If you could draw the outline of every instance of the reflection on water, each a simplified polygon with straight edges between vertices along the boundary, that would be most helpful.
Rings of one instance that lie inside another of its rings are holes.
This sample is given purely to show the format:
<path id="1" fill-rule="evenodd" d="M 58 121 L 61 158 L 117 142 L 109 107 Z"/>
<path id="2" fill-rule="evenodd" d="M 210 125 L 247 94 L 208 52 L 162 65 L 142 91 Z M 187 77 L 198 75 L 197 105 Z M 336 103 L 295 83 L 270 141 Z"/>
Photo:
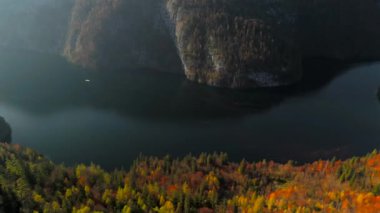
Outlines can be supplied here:
<path id="1" fill-rule="evenodd" d="M 261 112 L 279 104 L 286 98 L 305 95 L 316 91 L 331 80 L 343 68 L 337 66 L 324 70 L 327 65 L 311 61 L 307 64 L 312 64 L 310 73 L 326 72 L 318 77 L 314 75 L 306 75 L 307 80 L 291 87 L 276 89 L 234 90 L 213 88 L 195 84 L 186 80 L 181 76 L 142 71 L 138 72 L 117 73 L 85 71 L 68 64 L 62 59 L 58 57 L 33 53 L 17 52 L 12 52 L 0 52 L 0 72 L 2 76 L 0 80 L 1 98 L 7 102 L 35 113 L 46 114 L 73 107 L 85 107 L 114 110 L 122 115 L 136 117 L 143 119 L 154 120 L 161 119 L 168 120 L 173 119 L 177 121 L 180 119 L 189 120 L 209 118 L 218 118 L 242 116 L 248 113 Z"/>
<path id="2" fill-rule="evenodd" d="M 239 90 L 217 89 L 191 83 L 179 76 L 149 72 L 111 73 L 106 71 L 98 72 L 90 72 L 71 66 L 59 57 L 8 51 L 0 54 L 0 115 L 4 116 L 13 128 L 14 142 L 35 148 L 55 161 L 68 163 L 81 162 L 94 162 L 109 168 L 116 166 L 127 166 L 140 153 L 158 155 L 170 154 L 176 156 L 192 153 L 219 151 L 228 152 L 232 159 L 245 158 L 251 160 L 266 158 L 278 160 L 294 159 L 300 161 L 329 157 L 364 153 L 376 148 L 380 138 L 380 111 L 376 96 L 376 91 L 379 84 L 380 64 L 364 65 L 349 68 L 330 63 L 318 61 L 308 61 L 305 65 L 307 73 L 303 82 L 293 86 L 279 89 Z"/>

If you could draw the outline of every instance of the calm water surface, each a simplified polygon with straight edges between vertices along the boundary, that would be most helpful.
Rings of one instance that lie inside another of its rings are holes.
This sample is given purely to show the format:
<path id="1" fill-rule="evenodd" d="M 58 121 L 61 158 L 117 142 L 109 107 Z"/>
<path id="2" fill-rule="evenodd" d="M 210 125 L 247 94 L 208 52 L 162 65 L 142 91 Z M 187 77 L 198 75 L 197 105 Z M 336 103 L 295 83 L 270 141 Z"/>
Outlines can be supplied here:
<path id="1" fill-rule="evenodd" d="M 12 126 L 14 142 L 33 148 L 56 162 L 70 165 L 78 162 L 99 164 L 109 169 L 117 167 L 127 167 L 140 153 L 161 156 L 167 154 L 180 157 L 188 153 L 194 153 L 220 151 L 227 152 L 232 160 L 246 159 L 255 160 L 264 158 L 279 161 L 286 161 L 290 159 L 301 162 L 336 156 L 343 158 L 352 155 L 360 155 L 380 147 L 380 105 L 375 93 L 380 85 L 380 63 L 359 64 L 344 68 L 316 63 L 305 67 L 315 73 L 321 73 L 327 78 L 317 79 L 309 76 L 307 81 L 293 87 L 276 90 L 235 91 L 211 88 L 190 83 L 182 75 L 160 74 L 145 71 L 122 73 L 105 71 L 99 72 L 89 72 L 69 65 L 60 57 L 32 53 L 13 51 L 0 51 L 0 113 Z"/>

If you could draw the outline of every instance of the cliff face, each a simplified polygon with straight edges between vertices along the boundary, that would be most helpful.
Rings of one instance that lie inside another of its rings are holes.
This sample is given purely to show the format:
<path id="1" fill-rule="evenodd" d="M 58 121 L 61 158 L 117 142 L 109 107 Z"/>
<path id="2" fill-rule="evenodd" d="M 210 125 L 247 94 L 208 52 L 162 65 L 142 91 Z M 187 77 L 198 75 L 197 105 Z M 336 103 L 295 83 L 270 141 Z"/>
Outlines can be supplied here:
<path id="1" fill-rule="evenodd" d="M 255 0 L 174 0 L 108 0 L 102 1 L 76 0 L 72 13 L 64 54 L 72 62 L 87 67 L 97 69 L 136 67 L 154 68 L 160 70 L 183 70 L 188 79 L 201 83 L 216 86 L 237 88 L 242 87 L 260 87 L 277 86 L 292 83 L 301 77 L 301 59 L 311 57 L 322 57 L 346 60 L 357 59 L 380 59 L 380 29 L 380 11 L 375 0 L 332 0 L 303 1 L 299 0 L 271 0 L 267 1 Z"/>
<path id="2" fill-rule="evenodd" d="M 288 36 L 295 30 L 291 27 L 287 28 L 282 25 L 274 24 L 265 16 L 260 16 L 253 11 L 258 4 L 224 1 L 216 2 L 212 1 L 150 0 L 131 0 L 127 1 L 117 0 L 97 1 L 77 0 L 72 12 L 64 54 L 71 62 L 90 68 L 97 69 L 136 67 L 143 67 L 164 70 L 184 70 L 188 79 L 214 86 L 239 87 L 275 86 L 295 82 L 300 76 L 300 54 L 295 47 L 294 36 Z M 241 14 L 241 8 L 252 8 Z"/>
<path id="3" fill-rule="evenodd" d="M 76 0 L 72 11 L 67 38 L 64 50 L 64 55 L 72 62 L 89 68 L 106 69 L 143 68 L 147 68 L 158 69 L 162 71 L 173 71 L 180 72 L 182 67 L 175 45 L 165 25 L 165 20 L 161 13 L 163 5 L 160 1 L 154 0 L 130 0 L 126 1 L 120 0 Z"/>
<path id="4" fill-rule="evenodd" d="M 294 36 L 288 36 L 294 31 L 289 23 L 284 23 L 280 25 L 271 21 L 269 17 L 260 15 L 254 11 L 259 7 L 262 11 L 271 9 L 257 3 L 239 1 L 239 4 L 229 1 L 172 0 L 167 0 L 167 7 L 172 21 L 175 26 L 175 37 L 180 56 L 184 65 L 185 73 L 188 79 L 213 86 L 246 87 L 276 86 L 296 81 L 300 76 L 300 55 L 293 40 Z"/>
<path id="5" fill-rule="evenodd" d="M 187 78 L 193 81 L 215 86 L 236 88 L 243 87 L 260 87 L 277 86 L 292 83 L 301 77 L 301 59 L 311 57 L 321 57 L 347 60 L 380 59 L 380 15 L 379 0 L 317 0 L 313 1 L 295 0 L 120 0 L 42 0 L 38 1 L 26 0 L 21 1 L 3 0 L 0 4 L 0 45 L 62 54 L 71 62 L 92 69 L 107 70 L 114 69 L 146 68 L 163 71 L 173 71 L 186 74 Z"/>

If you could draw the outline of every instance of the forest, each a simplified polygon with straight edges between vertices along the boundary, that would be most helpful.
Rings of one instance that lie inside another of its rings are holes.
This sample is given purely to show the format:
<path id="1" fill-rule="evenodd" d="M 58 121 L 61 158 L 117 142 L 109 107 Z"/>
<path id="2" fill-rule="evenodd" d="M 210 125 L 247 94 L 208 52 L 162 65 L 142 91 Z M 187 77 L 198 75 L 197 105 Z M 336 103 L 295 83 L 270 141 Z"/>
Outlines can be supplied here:
<path id="1" fill-rule="evenodd" d="M 191 155 L 178 159 L 167 156 L 159 158 L 140 155 L 134 162 L 129 171 L 123 170 L 106 171 L 94 164 L 88 165 L 81 164 L 71 167 L 56 164 L 31 149 L 15 144 L 0 144 L 0 151 L 0 212 L 71 212 L 75 213 L 98 212 L 160 212 L 164 213 L 187 212 L 348 212 L 380 212 L 380 155 L 376 150 L 363 157 L 356 157 L 346 160 L 332 159 L 328 161 L 321 160 L 299 166 L 290 161 L 284 165 L 270 161 L 250 162 L 243 160 L 239 162 L 230 162 L 226 153 L 201 154 L 197 156 Z"/>

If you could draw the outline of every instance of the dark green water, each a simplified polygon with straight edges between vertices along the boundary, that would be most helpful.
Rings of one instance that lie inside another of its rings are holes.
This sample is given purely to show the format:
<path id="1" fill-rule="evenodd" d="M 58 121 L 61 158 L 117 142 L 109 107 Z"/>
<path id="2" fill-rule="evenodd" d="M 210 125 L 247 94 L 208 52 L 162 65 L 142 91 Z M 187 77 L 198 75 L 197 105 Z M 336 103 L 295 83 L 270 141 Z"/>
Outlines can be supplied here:
<path id="1" fill-rule="evenodd" d="M 140 153 L 161 156 L 167 154 L 180 157 L 188 153 L 194 153 L 220 151 L 227 152 L 232 160 L 248 159 L 257 160 L 264 158 L 279 161 L 295 160 L 300 162 L 309 161 L 321 158 L 344 157 L 366 153 L 380 147 L 380 105 L 376 95 L 377 89 L 380 85 L 380 63 L 362 64 L 349 67 L 336 66 L 328 63 L 310 62 L 305 67 L 317 75 L 308 75 L 303 83 L 292 87 L 274 90 L 236 91 L 211 88 L 190 83 L 183 76 L 142 71 L 123 73 L 105 71 L 101 72 L 88 72 L 67 64 L 64 60 L 58 57 L 33 53 L 2 50 L 0 54 L 0 116 L 4 117 L 13 128 L 13 143 L 18 143 L 35 149 L 58 163 L 63 162 L 70 165 L 79 162 L 99 164 L 110 169 L 117 167 L 127 167 Z"/>

